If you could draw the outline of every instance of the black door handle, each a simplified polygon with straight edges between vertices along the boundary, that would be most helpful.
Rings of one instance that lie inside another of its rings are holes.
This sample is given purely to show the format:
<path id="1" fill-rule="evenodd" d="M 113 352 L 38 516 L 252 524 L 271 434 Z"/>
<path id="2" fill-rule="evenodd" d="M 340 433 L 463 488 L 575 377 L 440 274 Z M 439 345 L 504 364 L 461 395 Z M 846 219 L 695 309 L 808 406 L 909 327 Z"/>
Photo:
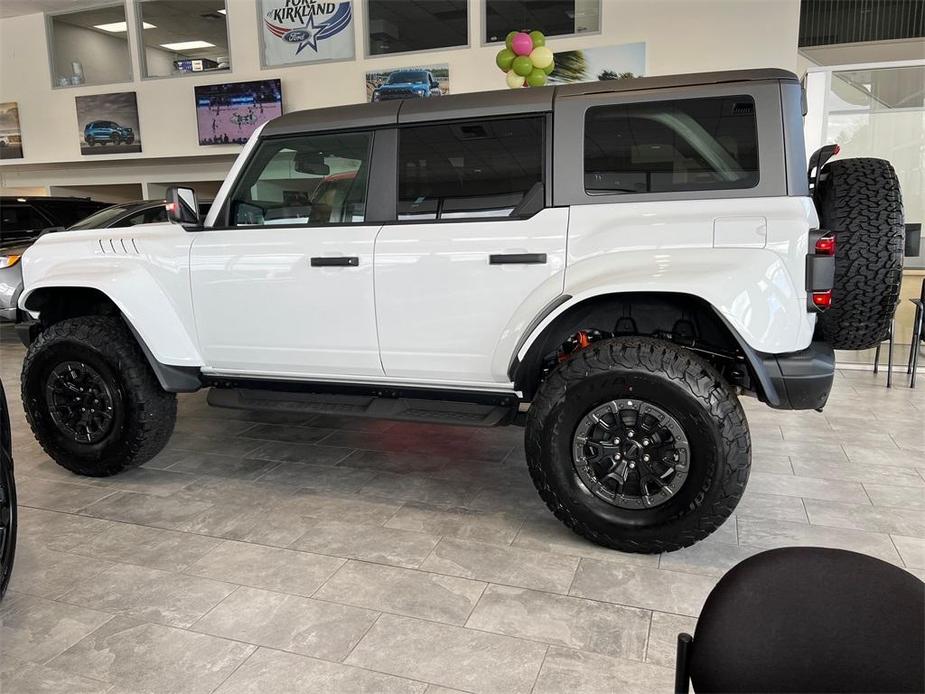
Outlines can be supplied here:
<path id="1" fill-rule="evenodd" d="M 359 258 L 354 256 L 352 257 L 343 256 L 339 257 L 312 257 L 310 262 L 312 267 L 338 267 L 347 266 L 354 267 L 359 265 Z"/>
<path id="2" fill-rule="evenodd" d="M 547 255 L 544 253 L 517 253 L 513 254 L 491 254 L 489 257 L 489 264 L 493 265 L 500 264 L 545 264 L 547 261 Z"/>

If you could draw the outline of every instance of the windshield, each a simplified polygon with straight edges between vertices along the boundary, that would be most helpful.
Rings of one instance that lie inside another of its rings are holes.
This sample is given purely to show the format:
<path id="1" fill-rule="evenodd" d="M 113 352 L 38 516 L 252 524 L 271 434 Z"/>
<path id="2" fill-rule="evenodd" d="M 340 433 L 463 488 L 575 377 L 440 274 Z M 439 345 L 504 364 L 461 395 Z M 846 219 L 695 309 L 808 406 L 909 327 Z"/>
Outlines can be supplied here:
<path id="1" fill-rule="evenodd" d="M 68 227 L 69 230 L 74 230 L 95 229 L 104 228 L 110 223 L 131 209 L 132 205 L 113 205 L 97 212 Z"/>
<path id="2" fill-rule="evenodd" d="M 391 74 L 388 81 L 389 84 L 404 83 L 420 83 L 427 82 L 426 72 L 418 71 L 399 71 Z"/>

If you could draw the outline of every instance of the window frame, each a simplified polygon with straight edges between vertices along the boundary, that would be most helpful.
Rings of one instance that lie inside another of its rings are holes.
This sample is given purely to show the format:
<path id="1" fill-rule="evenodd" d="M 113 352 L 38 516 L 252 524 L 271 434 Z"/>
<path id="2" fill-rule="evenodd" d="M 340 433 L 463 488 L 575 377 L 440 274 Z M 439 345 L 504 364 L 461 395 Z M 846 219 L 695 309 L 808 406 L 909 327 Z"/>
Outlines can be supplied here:
<path id="1" fill-rule="evenodd" d="M 107 2 L 103 0 L 101 2 L 74 10 L 44 12 L 46 54 L 48 61 L 50 82 L 53 90 L 64 90 L 85 87 L 101 87 L 111 85 L 131 84 L 136 82 L 132 58 L 134 54 L 136 40 L 129 17 L 128 8 L 128 0 L 121 0 Z M 129 77 L 125 80 L 112 82 L 90 83 L 59 85 L 56 81 L 56 58 L 54 42 L 54 18 L 94 10 L 122 6 L 126 24 L 126 40 L 127 44 Z"/>
<path id="2" fill-rule="evenodd" d="M 203 231 L 218 230 L 248 230 L 257 231 L 265 229 L 301 229 L 358 226 L 369 226 L 383 223 L 369 218 L 371 181 L 375 172 L 382 167 L 376 157 L 380 128 L 359 128 L 355 129 L 313 131 L 260 138 L 241 168 L 234 185 L 223 202 L 214 226 L 202 229 Z M 249 169 L 257 160 L 262 149 L 280 140 L 288 140 L 301 137 L 307 138 L 331 135 L 362 134 L 369 135 L 367 154 L 368 171 L 365 184 L 365 213 L 363 222 L 347 222 L 325 223 L 308 222 L 299 224 L 275 224 L 247 225 L 233 224 L 232 219 L 233 204 Z"/>
<path id="3" fill-rule="evenodd" d="M 143 38 L 143 14 L 140 7 L 145 4 L 145 0 L 131 0 L 133 7 L 134 15 L 133 19 L 134 35 L 137 39 L 135 47 L 136 54 L 139 64 L 140 79 L 144 81 L 153 80 L 176 79 L 208 75 L 230 75 L 233 70 L 233 65 L 231 41 L 228 20 L 229 0 L 223 0 L 225 4 L 225 21 L 228 68 L 223 70 L 209 70 L 185 73 L 179 71 L 175 74 L 165 75 L 149 75 L 146 57 L 145 44 Z"/>
<path id="4" fill-rule="evenodd" d="M 578 32 L 574 31 L 570 33 L 547 36 L 547 40 L 553 40 L 564 39 L 574 37 L 586 37 L 603 35 L 603 22 L 604 0 L 597 0 L 598 8 L 598 29 L 595 31 Z M 496 41 L 489 41 L 487 37 L 487 5 L 490 0 L 479 0 L 481 12 L 480 19 L 480 47 L 498 46 L 504 44 L 504 39 L 500 39 Z"/>
<path id="5" fill-rule="evenodd" d="M 555 205 L 601 204 L 767 197 L 798 195 L 798 191 L 789 192 L 788 187 L 784 124 L 781 106 L 781 85 L 775 80 L 665 88 L 641 91 L 560 94 L 555 103 L 555 168 L 553 177 Z M 598 106 L 633 104 L 733 96 L 748 96 L 755 102 L 758 151 L 758 183 L 755 187 L 643 193 L 589 193 L 585 190 L 584 165 L 585 120 L 588 109 Z"/>
<path id="6" fill-rule="evenodd" d="M 363 34 L 363 53 L 364 59 L 388 59 L 394 57 L 398 57 L 464 49 L 472 47 L 471 30 L 471 0 L 466 0 L 466 42 L 463 44 L 425 49 L 375 54 L 371 54 L 369 7 L 369 0 L 354 0 L 354 2 L 362 2 L 364 17 Z"/>
<path id="7" fill-rule="evenodd" d="M 426 120 L 401 124 L 396 129 L 396 136 L 394 161 L 395 183 L 395 192 L 393 200 L 392 218 L 388 225 L 474 223 L 492 223 L 521 221 L 529 219 L 552 206 L 552 180 L 553 176 L 552 165 L 552 135 L 553 113 L 539 111 L 537 112 L 511 113 L 500 116 Z M 400 169 L 400 130 L 418 127 L 427 127 L 439 125 L 452 125 L 470 123 L 483 123 L 487 121 L 519 120 L 536 119 L 541 121 L 542 133 L 542 160 L 541 180 L 544 194 L 542 207 L 538 210 L 527 214 L 498 217 L 465 217 L 422 219 L 398 219 L 398 213 Z"/>

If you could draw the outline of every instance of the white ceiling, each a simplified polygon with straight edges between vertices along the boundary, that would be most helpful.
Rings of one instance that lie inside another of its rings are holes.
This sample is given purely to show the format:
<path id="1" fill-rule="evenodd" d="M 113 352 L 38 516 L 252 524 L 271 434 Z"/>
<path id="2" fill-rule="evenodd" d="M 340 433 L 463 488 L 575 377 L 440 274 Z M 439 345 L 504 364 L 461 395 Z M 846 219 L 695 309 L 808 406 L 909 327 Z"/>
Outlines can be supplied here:
<path id="1" fill-rule="evenodd" d="M 100 0 L 0 0 L 0 17 L 11 17 L 46 12 L 54 12 L 74 10 L 78 10 L 100 4 Z"/>

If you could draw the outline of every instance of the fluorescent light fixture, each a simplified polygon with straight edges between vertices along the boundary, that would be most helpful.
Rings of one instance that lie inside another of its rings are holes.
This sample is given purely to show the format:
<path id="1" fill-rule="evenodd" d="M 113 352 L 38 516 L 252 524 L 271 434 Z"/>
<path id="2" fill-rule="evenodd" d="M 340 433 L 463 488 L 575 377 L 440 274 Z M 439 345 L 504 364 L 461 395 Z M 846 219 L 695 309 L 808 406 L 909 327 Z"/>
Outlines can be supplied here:
<path id="1" fill-rule="evenodd" d="M 161 44 L 161 47 L 174 51 L 179 51 L 199 49 L 215 47 L 215 44 L 200 40 L 193 40 L 191 41 L 179 42 L 175 43 Z"/>
<path id="2" fill-rule="evenodd" d="M 94 28 L 113 33 L 122 33 L 127 31 L 127 23 L 123 21 L 121 22 L 117 22 L 98 25 L 94 25 Z M 143 26 L 143 29 L 149 29 L 156 28 L 156 26 L 147 22 L 142 22 Z"/>
<path id="3" fill-rule="evenodd" d="M 220 14 L 225 15 L 227 14 L 227 10 L 225 9 L 220 9 L 216 11 Z"/>

